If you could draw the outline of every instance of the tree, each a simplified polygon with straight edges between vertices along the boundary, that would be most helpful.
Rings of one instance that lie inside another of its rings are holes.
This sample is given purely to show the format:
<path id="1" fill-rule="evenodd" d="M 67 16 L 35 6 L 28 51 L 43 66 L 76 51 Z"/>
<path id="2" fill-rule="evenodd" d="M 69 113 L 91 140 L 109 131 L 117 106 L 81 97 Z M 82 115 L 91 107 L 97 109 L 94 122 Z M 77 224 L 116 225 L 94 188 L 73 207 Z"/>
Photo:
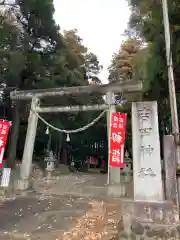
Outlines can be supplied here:
<path id="1" fill-rule="evenodd" d="M 109 67 L 109 81 L 111 82 L 122 81 L 132 80 L 130 81 L 142 80 L 142 77 L 140 69 L 138 66 L 140 60 L 142 60 L 143 52 L 145 51 L 143 46 L 142 41 L 134 37 L 127 37 L 125 41 L 121 44 L 119 51 L 113 55 L 112 59 L 111 64 Z M 124 112 L 128 113 L 127 130 L 127 135 L 126 148 L 127 148 L 129 152 L 131 148 L 131 139 L 132 135 L 131 134 L 131 104 L 133 101 L 137 101 L 141 98 L 139 93 L 133 93 L 129 94 L 125 93 L 121 93 L 123 98 L 127 99 L 127 103 L 125 104 L 121 107 L 119 109 L 120 112 Z"/>
<path id="2" fill-rule="evenodd" d="M 158 100 L 159 110 L 160 128 L 164 133 L 164 129 L 168 129 L 169 133 L 171 129 L 169 105 L 169 96 L 168 85 L 167 68 L 165 46 L 165 42 L 163 20 L 161 1 L 152 1 L 132 0 L 130 4 L 131 4 L 132 13 L 130 19 L 128 32 L 133 34 L 141 38 L 147 45 L 146 55 L 147 59 L 145 64 L 146 68 L 146 74 L 142 77 L 144 77 L 144 82 L 148 87 L 144 93 L 145 99 L 150 100 Z M 180 88 L 179 79 L 179 74 L 180 70 L 179 63 L 179 53 L 180 45 L 179 41 L 180 33 L 179 20 L 180 20 L 178 12 L 180 10 L 180 6 L 178 0 L 168 1 L 170 25 L 171 39 L 172 44 L 171 47 L 173 58 L 174 71 L 177 94 L 177 102 L 179 107 L 180 102 L 179 93 Z"/>
<path id="3" fill-rule="evenodd" d="M 4 113 L 3 115 L 1 114 L 2 118 L 9 118 L 11 114 L 9 112 L 14 112 L 14 120 L 16 120 L 14 126 L 17 131 L 12 131 L 12 137 L 9 144 L 13 145 L 14 140 L 14 146 L 11 152 L 14 153 L 16 145 L 16 140 L 18 135 L 19 115 L 17 110 L 19 105 L 15 105 L 12 109 L 12 111 L 10 109 L 11 106 L 8 92 L 10 91 L 9 86 L 13 86 L 16 88 L 17 84 L 19 80 L 19 75 L 24 66 L 24 61 L 23 50 L 21 30 L 17 24 L 15 15 L 11 11 L 11 7 L 3 5 L 0 8 L 0 35 L 1 33 L 0 44 L 1 49 L 0 52 L 0 67 L 1 77 L 0 81 L 1 85 L 1 90 L 8 88 L 9 90 L 1 91 L 3 95 L 1 107 Z M 9 109 L 9 111 L 5 110 Z"/>
<path id="4" fill-rule="evenodd" d="M 0 32 L 3 36 L 0 40 L 1 49 L 2 49 L 1 55 L 0 68 L 3 74 L 2 82 L 4 87 L 4 102 L 8 102 L 7 107 L 7 118 L 13 121 L 13 126 L 12 126 L 8 159 L 12 166 L 14 161 L 16 152 L 16 145 L 20 151 L 21 146 L 17 145 L 19 126 L 20 121 L 21 140 L 25 138 L 25 130 L 27 126 L 28 108 L 27 104 L 15 102 L 12 106 L 9 100 L 9 92 L 14 88 L 20 89 L 47 88 L 89 84 L 92 82 L 99 83 L 100 81 L 98 77 L 101 67 L 96 55 L 89 52 L 87 48 L 83 45 L 82 41 L 75 30 L 65 32 L 64 36 L 59 33 L 59 28 L 55 23 L 53 17 L 54 10 L 52 0 L 36 0 L 28 2 L 23 0 L 17 0 L 15 4 L 8 5 L 3 2 L 3 9 L 7 9 L 6 14 L 2 15 L 2 20 L 0 23 Z M 50 123 L 64 129 L 70 128 L 71 129 L 77 128 L 86 124 L 94 117 L 94 113 L 78 114 L 59 114 L 55 117 L 51 114 L 45 117 Z M 57 98 L 50 98 L 40 102 L 43 105 L 55 105 L 60 102 L 63 105 L 98 103 L 103 102 L 103 99 L 96 95 L 90 96 L 69 97 Z M 41 148 L 46 141 L 44 137 L 44 127 L 41 123 L 38 127 L 36 149 Z M 59 137 L 59 134 L 52 134 L 53 141 Z M 89 131 L 85 137 L 92 135 Z"/>
<path id="5" fill-rule="evenodd" d="M 87 79 L 88 79 L 90 83 L 94 83 L 97 84 L 101 83 L 101 81 L 98 76 L 98 75 L 102 69 L 103 68 L 102 64 L 101 66 L 96 55 L 92 53 L 88 53 L 85 57 L 85 68 Z"/>
<path id="6" fill-rule="evenodd" d="M 77 29 L 72 29 L 74 30 L 64 31 L 64 35 L 65 39 L 67 42 L 69 50 L 70 57 L 75 60 L 75 59 L 77 60 L 71 63 L 75 65 L 70 65 L 70 69 L 73 66 L 77 68 L 79 68 L 79 74 L 80 72 L 82 77 L 83 75 L 83 80 L 87 80 L 89 84 L 89 82 L 99 83 L 101 82 L 99 78 L 98 79 L 98 75 L 102 69 L 102 67 L 99 62 L 97 57 L 94 53 L 88 52 L 88 48 L 84 46 L 81 37 L 78 36 L 78 32 Z"/>
<path id="7" fill-rule="evenodd" d="M 11 15 L 6 15 L 6 19 L 11 20 L 11 16 L 12 14 L 16 22 L 17 22 L 16 27 L 12 26 L 12 21 L 5 21 L 1 22 L 7 26 L 1 24 L 1 28 L 3 32 L 4 39 L 1 37 L 1 40 L 7 55 L 8 59 L 8 66 L 2 65 L 2 68 L 5 73 L 3 81 L 7 87 L 12 86 L 19 89 L 25 89 L 49 87 L 49 86 L 56 85 L 51 83 L 50 73 L 47 69 L 47 67 L 53 64 L 54 54 L 58 49 L 59 51 L 65 46 L 63 37 L 61 36 L 57 27 L 53 19 L 54 10 L 52 1 L 47 0 L 45 1 L 37 1 L 30 2 L 17 0 L 15 5 L 8 6 L 12 13 Z M 13 125 L 11 133 L 10 150 L 8 159 L 12 164 L 16 150 L 16 145 L 18 137 L 18 126 L 20 121 L 19 116 L 19 105 L 17 101 L 13 108 L 14 112 Z M 25 111 L 21 111 L 23 118 L 24 118 Z M 20 30 L 15 36 L 14 32 L 17 33 L 17 29 Z M 9 36 L 14 37 L 11 41 Z M 5 58 L 1 58 L 6 63 Z M 9 28 L 13 29 L 10 33 Z M 7 6 L 2 7 L 7 8 Z"/>
<path id="8" fill-rule="evenodd" d="M 134 78 L 134 72 L 136 61 L 136 57 L 138 52 L 140 52 L 142 43 L 141 41 L 135 38 L 126 38 L 128 39 L 124 41 L 119 50 L 117 54 L 116 52 L 113 56 L 112 62 L 109 68 L 110 76 L 109 75 L 109 80 L 112 81 L 122 80 L 124 81 L 129 80 Z"/>
<path id="9" fill-rule="evenodd" d="M 141 74 L 141 71 L 145 71 L 144 67 L 140 72 L 139 63 L 143 58 L 143 54 L 145 50 L 142 41 L 136 38 L 128 37 L 127 37 L 125 41 L 121 44 L 119 51 L 112 56 L 112 59 L 111 64 L 109 67 L 109 81 L 112 82 L 120 81 L 124 81 L 124 82 L 128 80 L 134 81 L 138 80 L 139 81 L 143 81 Z M 129 103 L 140 99 L 140 94 L 138 93 L 132 93 L 128 94 L 126 93 L 122 96 L 128 100 L 128 103 L 125 108 L 129 113 L 130 109 Z"/>
<path id="10" fill-rule="evenodd" d="M 92 82 L 96 84 L 100 82 L 98 75 L 102 67 L 99 63 L 97 56 L 93 53 L 89 52 L 86 46 L 84 46 L 82 38 L 78 35 L 78 31 L 75 29 L 67 31 L 64 31 L 64 37 L 66 41 L 67 45 L 68 51 L 67 50 L 68 67 L 73 74 L 68 81 L 73 85 L 88 85 L 92 83 Z M 91 112 L 86 112 L 85 114 L 80 112 L 75 114 L 71 115 L 71 120 L 68 127 L 66 124 L 67 128 L 74 125 L 74 128 L 79 128 L 91 121 L 98 114 Z M 91 95 L 83 94 L 74 97 L 70 100 L 70 104 L 84 104 L 82 105 L 91 104 L 96 104 L 104 102 L 103 98 L 98 95 Z M 86 131 L 83 138 L 88 138 L 93 136 L 92 131 Z M 77 134 L 77 139 L 80 137 Z M 66 99 L 66 106 L 68 102 Z M 67 123 L 67 117 L 66 120 Z M 73 120 L 73 125 L 72 123 Z M 96 130 L 96 125 L 95 128 Z"/>

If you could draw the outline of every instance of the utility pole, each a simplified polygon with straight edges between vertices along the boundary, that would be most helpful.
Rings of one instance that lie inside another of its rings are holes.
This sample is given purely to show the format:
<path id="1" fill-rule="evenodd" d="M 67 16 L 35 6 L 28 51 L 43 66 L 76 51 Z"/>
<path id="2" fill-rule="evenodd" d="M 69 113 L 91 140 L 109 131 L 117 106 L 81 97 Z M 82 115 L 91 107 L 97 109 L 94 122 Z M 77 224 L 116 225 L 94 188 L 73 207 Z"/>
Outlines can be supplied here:
<path id="1" fill-rule="evenodd" d="M 162 0 L 163 17 L 164 25 L 165 37 L 166 53 L 168 72 L 168 81 L 169 89 L 170 107 L 171 111 L 172 127 L 172 131 L 174 136 L 175 142 L 176 158 L 176 162 L 179 166 L 180 162 L 180 154 L 179 135 L 179 128 L 178 117 L 177 108 L 176 95 L 174 77 L 173 68 L 172 53 L 171 48 L 170 29 L 169 23 L 168 8 L 167 0 Z M 177 203 L 179 207 L 180 197 L 180 179 L 177 178 Z"/>

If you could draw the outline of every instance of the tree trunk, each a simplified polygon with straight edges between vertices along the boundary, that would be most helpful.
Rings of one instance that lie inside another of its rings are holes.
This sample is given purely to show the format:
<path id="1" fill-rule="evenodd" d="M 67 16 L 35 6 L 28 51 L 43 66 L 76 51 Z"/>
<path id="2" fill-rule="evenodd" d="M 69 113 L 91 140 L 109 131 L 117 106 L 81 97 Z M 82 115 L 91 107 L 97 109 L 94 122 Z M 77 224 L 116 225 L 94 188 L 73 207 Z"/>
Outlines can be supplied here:
<path id="1" fill-rule="evenodd" d="M 13 114 L 12 119 L 12 126 L 10 138 L 8 151 L 7 162 L 9 167 L 13 168 L 15 164 L 16 154 L 17 145 L 19 133 L 20 120 L 19 107 L 19 102 L 17 101 L 14 105 L 12 109 Z"/>

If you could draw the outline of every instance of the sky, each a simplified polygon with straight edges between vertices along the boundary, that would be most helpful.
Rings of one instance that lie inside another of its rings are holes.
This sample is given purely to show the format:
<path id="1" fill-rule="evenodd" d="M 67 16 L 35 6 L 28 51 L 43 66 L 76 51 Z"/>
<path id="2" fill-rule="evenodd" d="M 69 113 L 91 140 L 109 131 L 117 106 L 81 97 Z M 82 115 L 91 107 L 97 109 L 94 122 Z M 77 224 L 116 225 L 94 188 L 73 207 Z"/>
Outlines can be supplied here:
<path id="1" fill-rule="evenodd" d="M 127 0 L 54 0 L 55 12 L 55 19 L 57 23 L 61 26 L 61 31 L 65 30 L 78 29 L 78 34 L 83 40 L 84 45 L 92 52 L 97 55 L 100 62 L 103 66 L 103 70 L 100 75 L 101 80 L 102 79 L 103 83 L 107 83 L 108 75 L 107 69 L 110 64 L 112 57 L 113 53 L 118 51 L 121 44 L 124 38 L 123 33 L 126 28 L 130 13 L 128 6 Z"/>

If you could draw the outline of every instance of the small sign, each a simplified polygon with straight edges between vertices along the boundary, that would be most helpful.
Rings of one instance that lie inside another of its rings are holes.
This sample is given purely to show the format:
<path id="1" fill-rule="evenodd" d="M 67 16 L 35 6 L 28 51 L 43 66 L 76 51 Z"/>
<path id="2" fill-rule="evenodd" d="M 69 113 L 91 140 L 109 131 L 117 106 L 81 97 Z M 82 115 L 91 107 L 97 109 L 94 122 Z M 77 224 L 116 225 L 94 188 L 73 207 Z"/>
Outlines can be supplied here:
<path id="1" fill-rule="evenodd" d="M 1 183 L 1 187 L 8 187 L 9 185 L 11 172 L 11 168 L 4 168 L 2 174 Z"/>
<path id="2" fill-rule="evenodd" d="M 119 105 L 117 104 L 123 104 L 127 102 L 127 99 L 122 97 L 123 96 L 117 96 L 116 94 L 115 99 L 115 104 Z"/>

